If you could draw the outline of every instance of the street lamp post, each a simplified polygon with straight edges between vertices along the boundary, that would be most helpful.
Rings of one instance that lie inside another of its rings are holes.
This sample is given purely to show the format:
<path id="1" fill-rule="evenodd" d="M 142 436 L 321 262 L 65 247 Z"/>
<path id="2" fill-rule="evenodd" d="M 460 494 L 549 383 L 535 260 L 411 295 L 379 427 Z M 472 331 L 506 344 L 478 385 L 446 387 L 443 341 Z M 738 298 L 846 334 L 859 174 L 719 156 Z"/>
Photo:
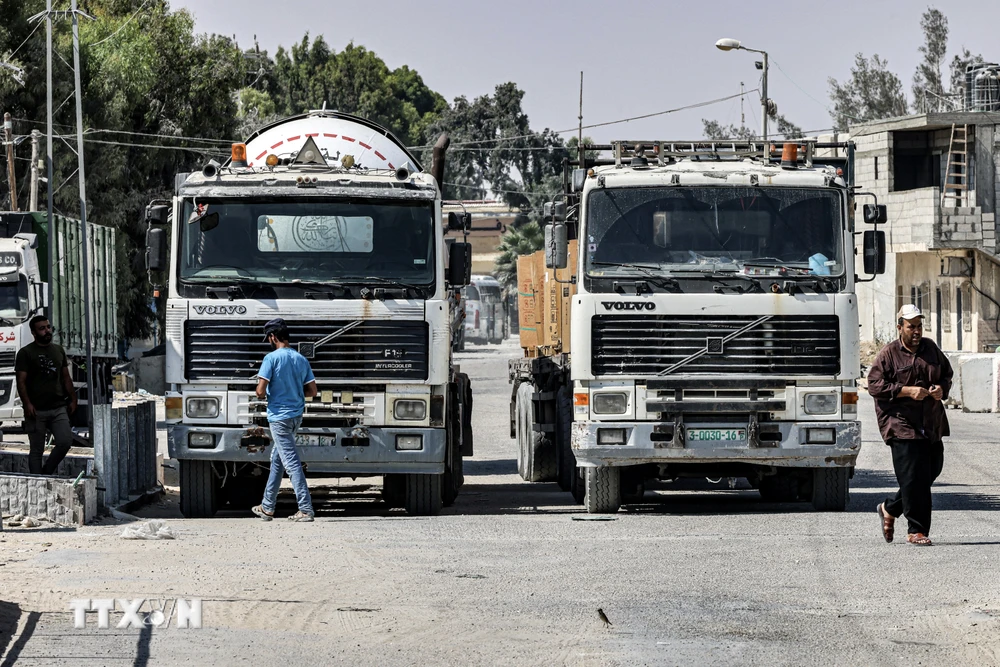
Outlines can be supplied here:
<path id="1" fill-rule="evenodd" d="M 744 47 L 739 40 L 728 38 L 724 38 L 716 41 L 716 47 L 721 50 L 725 51 L 736 50 L 745 50 L 751 52 L 762 54 L 762 74 L 761 95 L 762 117 L 762 138 L 763 142 L 767 143 L 768 133 L 768 55 L 765 51 Z"/>

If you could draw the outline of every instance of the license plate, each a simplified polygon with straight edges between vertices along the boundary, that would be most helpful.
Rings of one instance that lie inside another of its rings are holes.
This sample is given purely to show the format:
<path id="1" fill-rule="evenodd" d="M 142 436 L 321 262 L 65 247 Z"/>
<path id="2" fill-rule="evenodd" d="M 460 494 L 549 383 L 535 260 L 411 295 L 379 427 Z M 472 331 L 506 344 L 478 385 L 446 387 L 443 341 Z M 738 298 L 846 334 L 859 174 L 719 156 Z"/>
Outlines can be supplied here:
<path id="1" fill-rule="evenodd" d="M 735 442 L 746 441 L 746 429 L 688 429 L 688 442 Z"/>
<path id="2" fill-rule="evenodd" d="M 309 434 L 296 434 L 295 439 L 295 444 L 298 446 L 333 446 L 335 443 L 335 437 L 331 436 L 325 436 Z"/>

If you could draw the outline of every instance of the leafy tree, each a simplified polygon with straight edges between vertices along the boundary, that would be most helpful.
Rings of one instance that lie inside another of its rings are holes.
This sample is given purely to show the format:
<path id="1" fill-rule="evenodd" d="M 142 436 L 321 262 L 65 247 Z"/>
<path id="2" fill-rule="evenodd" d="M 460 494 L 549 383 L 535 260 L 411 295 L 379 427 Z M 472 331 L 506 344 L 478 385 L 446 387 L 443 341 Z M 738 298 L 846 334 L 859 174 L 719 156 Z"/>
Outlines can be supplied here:
<path id="1" fill-rule="evenodd" d="M 981 64 L 985 62 L 981 54 L 972 54 L 967 48 L 963 47 L 961 53 L 954 56 L 950 66 L 950 90 L 952 98 L 955 102 L 958 108 L 964 108 L 965 103 L 966 81 L 966 70 L 969 65 L 977 64 Z"/>
<path id="2" fill-rule="evenodd" d="M 920 25 L 924 35 L 924 42 L 918 49 L 922 56 L 922 60 L 918 65 L 913 78 L 912 90 L 915 110 L 923 113 L 940 110 L 947 94 L 942 79 L 942 66 L 945 61 L 949 29 L 947 18 L 936 8 L 928 8 L 922 16 Z"/>
<path id="3" fill-rule="evenodd" d="M 529 222 L 516 228 L 510 228 L 502 237 L 498 250 L 499 254 L 495 262 L 495 276 L 507 294 L 516 289 L 517 279 L 517 260 L 519 256 L 533 253 L 543 248 L 544 236 L 541 228 L 537 222 Z"/>
<path id="4" fill-rule="evenodd" d="M 900 79 L 888 69 L 888 63 L 875 54 L 869 60 L 861 52 L 855 55 L 855 64 L 851 69 L 851 78 L 842 84 L 833 78 L 828 79 L 833 107 L 831 114 L 836 131 L 846 131 L 850 123 L 865 122 L 905 115 L 908 111 L 907 103 Z"/>
<path id="5" fill-rule="evenodd" d="M 749 127 L 745 126 L 738 127 L 734 125 L 725 126 L 714 120 L 702 119 L 703 131 L 706 138 L 713 140 L 753 140 L 759 137 L 756 131 Z M 769 131 L 769 138 L 774 138 L 777 134 L 787 139 L 801 138 L 803 134 L 801 128 L 787 119 L 782 114 L 778 114 L 773 117 L 776 127 L 776 132 Z"/>

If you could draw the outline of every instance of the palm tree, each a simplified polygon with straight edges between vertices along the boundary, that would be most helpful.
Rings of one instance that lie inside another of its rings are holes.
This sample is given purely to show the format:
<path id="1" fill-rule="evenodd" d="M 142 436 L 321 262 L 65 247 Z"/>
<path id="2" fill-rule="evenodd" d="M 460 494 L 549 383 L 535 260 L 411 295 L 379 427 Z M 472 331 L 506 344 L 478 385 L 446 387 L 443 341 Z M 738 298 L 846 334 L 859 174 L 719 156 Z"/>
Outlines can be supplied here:
<path id="1" fill-rule="evenodd" d="M 502 236 L 500 244 L 498 248 L 499 254 L 495 262 L 495 274 L 503 289 L 505 294 L 516 292 L 517 278 L 517 260 L 519 256 L 531 254 L 543 248 L 544 235 L 537 222 L 528 222 L 516 228 L 512 228 Z"/>

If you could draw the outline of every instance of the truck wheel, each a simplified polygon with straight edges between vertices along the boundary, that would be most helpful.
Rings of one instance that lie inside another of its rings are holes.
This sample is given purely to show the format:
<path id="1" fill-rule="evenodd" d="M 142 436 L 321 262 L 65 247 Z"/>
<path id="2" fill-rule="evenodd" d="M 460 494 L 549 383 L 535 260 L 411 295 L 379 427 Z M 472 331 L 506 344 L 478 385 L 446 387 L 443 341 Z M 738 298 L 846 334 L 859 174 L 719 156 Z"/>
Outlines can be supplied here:
<path id="1" fill-rule="evenodd" d="M 800 481 L 798 477 L 792 474 L 780 472 L 776 474 L 760 478 L 758 488 L 761 498 L 766 502 L 775 502 L 779 503 L 790 502 L 797 502 L 800 498 Z"/>
<path id="2" fill-rule="evenodd" d="M 589 467 L 585 469 L 585 491 L 584 504 L 588 513 L 612 514 L 617 512 L 621 504 L 620 471 L 618 467 L 602 466 L 600 467 Z"/>
<path id="3" fill-rule="evenodd" d="M 850 468 L 821 468 L 813 470 L 813 485 L 812 500 L 813 508 L 817 511 L 844 511 L 849 501 L 849 484 Z"/>
<path id="4" fill-rule="evenodd" d="M 570 491 L 575 503 L 583 505 L 585 496 L 585 469 L 577 466 L 573 471 Z"/>
<path id="5" fill-rule="evenodd" d="M 620 486 L 621 490 L 622 504 L 639 504 L 643 502 L 645 490 L 643 470 L 641 466 L 623 469 L 620 474 Z"/>
<path id="6" fill-rule="evenodd" d="M 535 418 L 532 403 L 533 385 L 525 383 L 519 387 L 518 398 L 521 405 L 522 417 L 522 428 L 519 446 L 519 455 L 518 468 L 523 480 L 531 482 L 541 482 L 554 481 L 558 475 L 558 468 L 555 444 L 545 438 L 544 433 L 534 430 Z"/>
<path id="7" fill-rule="evenodd" d="M 463 458 L 459 447 L 460 419 L 458 412 L 458 405 L 452 402 L 453 408 L 449 415 L 447 431 L 446 469 L 443 476 L 442 501 L 444 506 L 451 506 L 457 498 L 461 487 L 464 482 L 463 465 Z M 453 392 L 451 399 L 457 398 L 456 394 Z"/>
<path id="8" fill-rule="evenodd" d="M 417 516 L 434 515 L 440 512 L 442 505 L 442 488 L 444 474 L 406 474 L 406 492 L 404 505 L 408 514 Z"/>
<path id="9" fill-rule="evenodd" d="M 193 460 L 182 460 L 180 462 L 180 502 L 182 515 L 188 518 L 206 518 L 214 516 L 217 510 L 218 482 L 214 474 L 211 461 Z"/>
<path id="10" fill-rule="evenodd" d="M 573 411 L 572 396 L 568 388 L 562 387 L 557 391 L 556 402 L 557 421 L 556 428 L 558 479 L 558 485 L 563 491 L 571 492 L 573 487 L 573 478 L 576 474 L 576 460 L 571 447 L 571 435 Z"/>
<path id="11" fill-rule="evenodd" d="M 396 508 L 403 507 L 405 503 L 406 493 L 406 475 L 400 474 L 387 474 L 383 476 L 382 498 L 384 503 L 390 508 Z"/>

